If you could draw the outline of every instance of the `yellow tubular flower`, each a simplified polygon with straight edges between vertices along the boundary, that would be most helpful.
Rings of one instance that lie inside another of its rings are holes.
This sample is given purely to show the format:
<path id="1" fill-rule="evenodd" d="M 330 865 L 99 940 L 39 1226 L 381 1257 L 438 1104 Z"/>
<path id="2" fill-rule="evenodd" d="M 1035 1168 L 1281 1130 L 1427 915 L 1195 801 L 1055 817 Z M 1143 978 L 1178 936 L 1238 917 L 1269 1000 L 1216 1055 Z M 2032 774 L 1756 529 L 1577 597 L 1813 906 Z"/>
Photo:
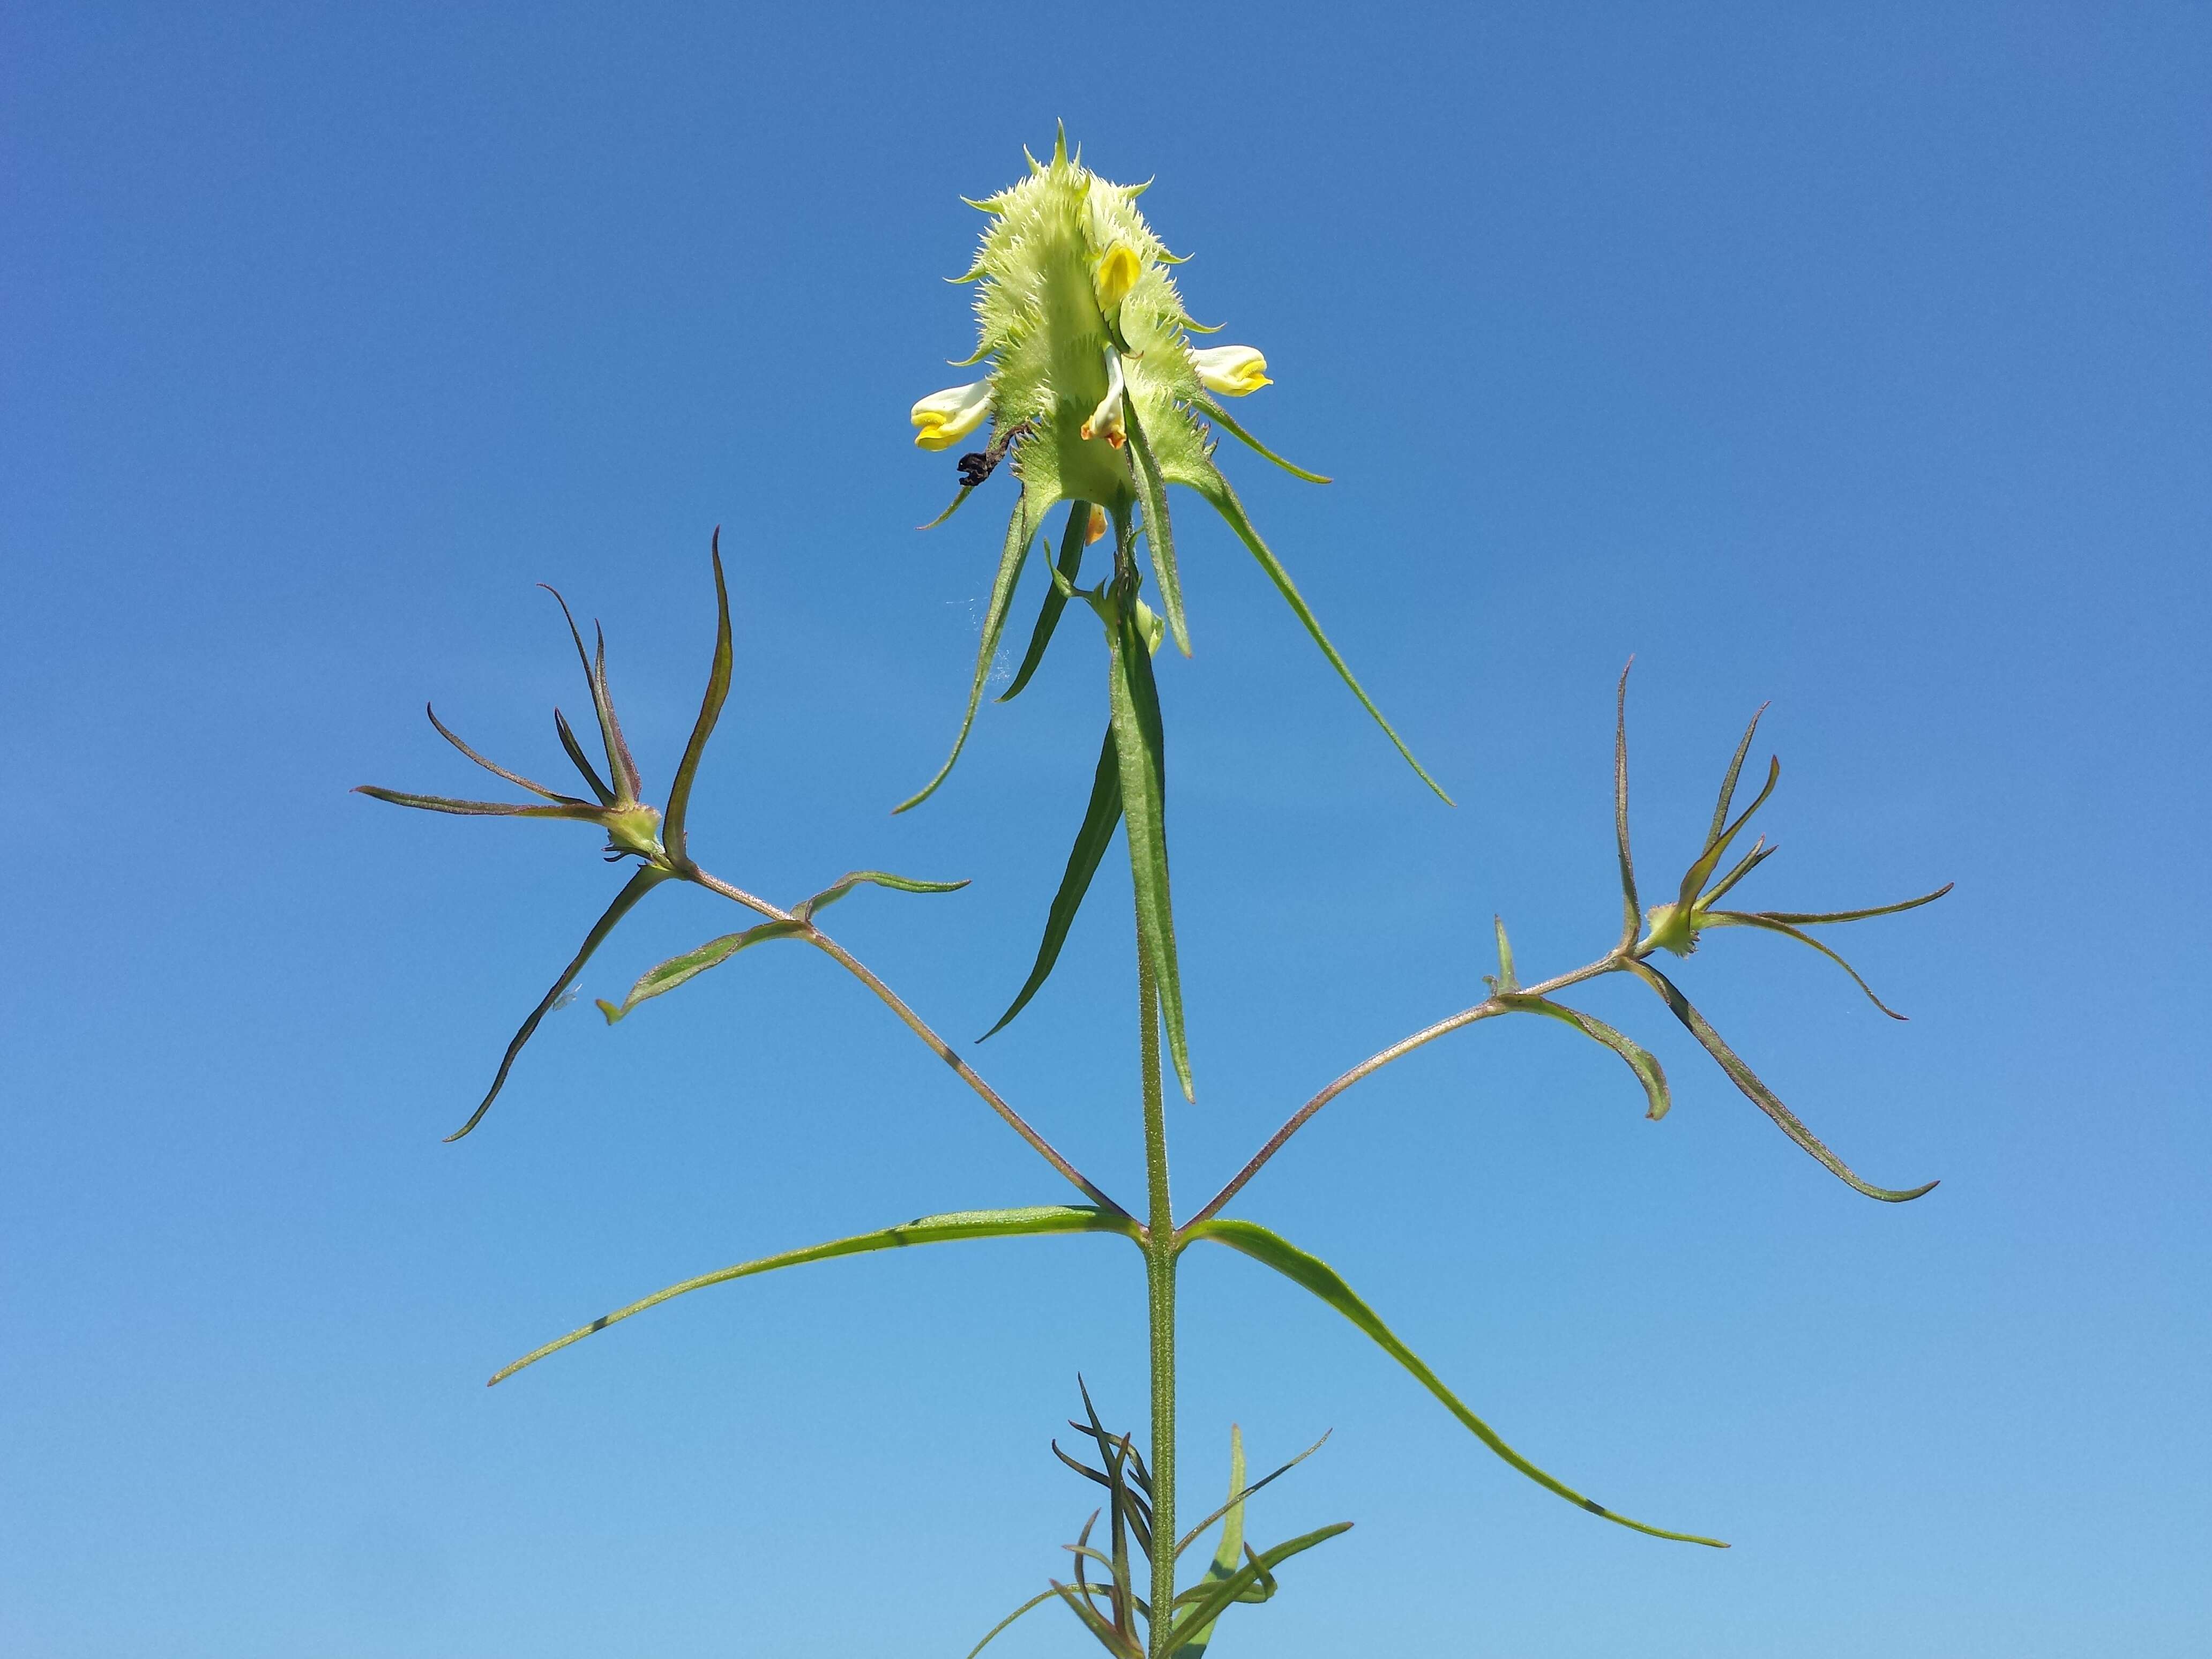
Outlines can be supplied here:
<path id="1" fill-rule="evenodd" d="M 1099 258 L 1094 276 L 1095 289 L 1101 311 L 1109 317 L 1115 313 L 1142 274 L 1142 265 L 1136 252 L 1125 243 L 1115 243 Z"/>
<path id="2" fill-rule="evenodd" d="M 975 430 L 991 415 L 993 402 L 990 382 L 985 380 L 936 392 L 913 404 L 909 420 L 919 429 L 915 441 L 918 447 L 931 450 L 946 449 Z"/>
<path id="3" fill-rule="evenodd" d="M 1262 353 L 1252 347 L 1239 345 L 1229 345 L 1192 350 L 1191 357 L 1201 384 L 1213 392 L 1231 396 L 1244 396 L 1273 383 L 1266 373 L 1267 363 Z"/>

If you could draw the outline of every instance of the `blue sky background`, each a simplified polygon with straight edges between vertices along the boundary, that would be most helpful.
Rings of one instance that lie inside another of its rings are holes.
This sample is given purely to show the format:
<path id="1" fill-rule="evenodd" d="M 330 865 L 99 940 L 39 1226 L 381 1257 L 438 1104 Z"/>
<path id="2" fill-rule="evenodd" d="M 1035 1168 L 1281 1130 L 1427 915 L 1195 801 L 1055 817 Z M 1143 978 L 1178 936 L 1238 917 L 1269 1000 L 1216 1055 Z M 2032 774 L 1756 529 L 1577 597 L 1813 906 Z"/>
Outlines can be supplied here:
<path id="1" fill-rule="evenodd" d="M 615 681 L 650 785 L 663 786 L 696 707 L 710 639 L 708 532 L 732 556 L 737 692 L 695 808 L 695 848 L 713 867 L 793 898 L 855 865 L 976 884 L 949 898 L 864 893 L 835 916 L 840 935 L 963 1039 L 995 1016 L 1024 971 L 1079 814 L 1103 702 L 1100 654 L 1073 628 L 1020 702 L 987 711 L 962 769 L 927 808 L 894 820 L 954 728 L 1010 480 L 928 538 L 950 463 L 908 444 L 905 410 L 971 343 L 961 269 L 980 222 L 957 199 L 1009 183 L 1063 116 L 1097 167 L 1147 197 L 1194 312 L 1266 349 L 1279 383 L 1244 406 L 1325 490 L 1227 457 L 1255 514 L 1357 669 L 1462 805 L 1428 797 L 1332 678 L 1243 552 L 1194 501 L 1180 510 L 1195 660 L 1164 660 L 1173 834 L 1200 1104 L 1176 1113 L 1176 1178 L 1197 1203 L 1275 1123 L 1346 1065 L 1479 997 L 1494 909 L 1528 969 L 1555 972 L 1601 952 L 1616 925 L 1607 825 L 1611 689 L 1635 653 L 1636 823 L 1647 883 L 1680 871 L 1754 707 L 1786 768 L 1748 897 L 1782 908 L 1868 903 L 1959 883 L 1930 910 L 1853 930 L 1846 948 L 1915 1018 L 1876 1015 L 1831 966 L 1781 940 L 1723 934 L 1681 980 L 1784 1096 L 1871 1180 L 1938 1191 L 1901 1209 L 1850 1193 L 1766 1123 L 1636 986 L 1608 983 L 1587 1005 L 1646 1039 L 1670 1066 L 1677 1109 L 1663 1124 L 1610 1057 L 1547 1022 L 1495 1022 L 1412 1059 L 1324 1113 L 1237 1207 L 1326 1257 L 1531 1456 L 1631 1514 L 1735 1540 L 1726 1554 L 1655 1542 L 1595 1522 L 1512 1475 L 1348 1325 L 1226 1253 L 1188 1258 L 1184 1400 L 1190 1502 L 1220 1482 L 1230 1421 L 1261 1458 L 1326 1451 L 1269 1492 L 1262 1536 L 1359 1523 L 1287 1571 L 1273 1606 L 1239 1613 L 1216 1650 L 1653 1656 L 2201 1653 L 2212 1625 L 2204 554 L 2212 534 L 2212 15 L 2200 6 L 882 9 L 17 6 L 0 25 L 1 658 L 18 800 L 3 875 L 0 1648 L 60 1659 L 144 1656 L 959 1653 L 1033 1588 L 1091 1504 L 1045 1449 L 1080 1368 L 1111 1420 L 1142 1411 L 1141 1281 L 1121 1247 L 1096 1238 L 951 1247 L 832 1264 L 690 1298 L 488 1393 L 482 1379 L 548 1336 L 659 1285 L 745 1257 L 936 1211 L 1063 1196 L 1052 1176 L 827 963 L 793 950 L 749 957 L 610 1031 L 587 1003 L 550 1018 L 484 1128 L 447 1146 L 518 1019 L 617 878 L 569 828 L 408 816 L 347 793 L 358 782 L 473 791 L 420 712 L 528 772 L 560 769 L 547 711 L 580 702 L 556 612 L 533 582 L 609 623 Z M 1110 864 L 1065 960 L 986 1072 L 1083 1164 L 1134 1192 L 1127 879 Z M 586 979 L 586 999 L 730 923 L 702 895 L 659 896 Z M 1010 1655 L 1090 1650 L 1071 1620 L 1006 1638 Z"/>

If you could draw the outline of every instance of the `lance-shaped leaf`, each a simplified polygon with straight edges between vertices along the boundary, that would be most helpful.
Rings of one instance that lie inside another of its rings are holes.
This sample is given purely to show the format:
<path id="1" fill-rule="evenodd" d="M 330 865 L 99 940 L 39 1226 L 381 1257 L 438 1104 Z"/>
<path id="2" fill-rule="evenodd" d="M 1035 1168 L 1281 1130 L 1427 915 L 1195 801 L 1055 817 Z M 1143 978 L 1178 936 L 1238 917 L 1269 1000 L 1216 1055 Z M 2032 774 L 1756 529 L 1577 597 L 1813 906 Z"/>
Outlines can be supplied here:
<path id="1" fill-rule="evenodd" d="M 663 843 L 671 860 L 680 867 L 688 864 L 686 827 L 689 803 L 698 768 L 727 697 L 732 672 L 732 634 L 725 571 L 719 553 L 719 526 L 714 532 L 710 550 L 716 592 L 717 631 L 710 676 L 698 716 L 670 787 L 662 824 Z"/>
<path id="2" fill-rule="evenodd" d="M 1947 895 L 1954 886 L 1955 883 L 1948 883 L 1929 893 L 1889 905 L 1832 913 L 1797 913 L 1771 911 L 1758 913 L 1767 920 L 1801 927 L 1843 923 L 1896 914 L 1931 902 Z"/>
<path id="3" fill-rule="evenodd" d="M 883 871 L 864 870 L 851 872 L 795 907 L 793 914 L 801 922 L 807 922 L 821 910 L 845 896 L 860 884 L 872 884 L 902 892 L 923 894 L 951 892 L 964 888 L 970 881 L 933 882 L 906 878 Z"/>
<path id="4" fill-rule="evenodd" d="M 1701 915 L 1704 927 L 1746 927 L 1774 933 L 1806 945 L 1830 958 L 1844 970 L 1876 1008 L 1895 1020 L 1905 1021 L 1907 1018 L 1882 1002 L 1856 969 L 1838 952 L 1820 940 L 1770 914 L 1708 910 Z"/>
<path id="5" fill-rule="evenodd" d="M 1138 417 L 1136 398 L 1124 398 L 1127 435 L 1146 536 L 1169 627 L 1179 650 L 1188 658 L 1191 653 L 1166 495 L 1165 483 Z"/>
<path id="6" fill-rule="evenodd" d="M 1040 1593 L 1020 1605 L 993 1627 L 970 1650 L 965 1659 L 975 1659 L 994 1639 L 1029 1612 L 1047 1602 L 1060 1599 L 1063 1591 L 1055 1586 Z"/>
<path id="7" fill-rule="evenodd" d="M 1030 973 L 1012 1004 L 983 1037 L 993 1036 L 1018 1015 L 1049 977 L 1078 911 L 1121 820 L 1122 807 L 1121 773 L 1113 725 L 1109 722 L 1085 813 L 1049 909 L 1043 936 Z"/>
<path id="8" fill-rule="evenodd" d="M 426 703 L 426 714 L 435 730 L 459 750 L 478 765 L 501 777 L 547 799 L 567 805 L 583 806 L 588 804 L 577 798 L 559 793 L 499 765 L 473 749 L 439 720 L 432 705 Z"/>
<path id="9" fill-rule="evenodd" d="M 1194 1099 L 1187 1047 L 1171 906 L 1164 814 L 1164 736 L 1150 651 L 1133 602 L 1109 593 L 1092 601 L 1105 624 L 1109 647 L 1109 695 L 1115 754 L 1121 776 L 1121 803 L 1135 890 L 1139 946 L 1152 972 L 1174 1069 L 1186 1100 Z"/>
<path id="10" fill-rule="evenodd" d="M 1172 1659 L 1191 1652 L 1190 1643 L 1209 1641 L 1212 1626 L 1221 1613 L 1271 1573 L 1283 1561 L 1352 1529 L 1348 1522 L 1325 1526 L 1251 1556 L 1244 1565 L 1224 1581 L 1206 1589 L 1171 1626 L 1165 1651 Z"/>
<path id="11" fill-rule="evenodd" d="M 403 793 L 375 786 L 357 786 L 354 791 L 387 802 L 410 807 L 458 815 L 493 816 L 566 819 L 600 823 L 606 816 L 601 808 L 582 803 L 544 805 L 471 800 Z"/>
<path id="12" fill-rule="evenodd" d="M 1220 426 L 1263 457 L 1302 480 L 1325 484 L 1332 482 L 1331 478 L 1298 467 L 1265 446 L 1228 414 L 1218 401 L 1209 398 L 1200 398 L 1195 404 L 1207 420 Z"/>
<path id="13" fill-rule="evenodd" d="M 556 599 L 562 610 L 586 678 L 608 763 L 608 771 L 617 801 L 624 805 L 639 799 L 642 784 L 616 716 L 605 674 L 604 635 L 595 628 L 598 647 L 596 663 L 585 647 L 574 617 L 562 595 L 547 584 L 539 584 Z M 579 765 L 589 772 L 590 767 L 579 750 L 571 750 Z"/>
<path id="14" fill-rule="evenodd" d="M 1617 689 L 1617 713 L 1614 762 L 1614 793 L 1616 841 L 1625 911 L 1624 929 L 1618 949 L 1625 951 L 1637 943 L 1643 921 L 1633 870 L 1629 824 L 1628 753 L 1626 730 L 1626 691 L 1633 658 L 1623 671 Z"/>
<path id="15" fill-rule="evenodd" d="M 802 919 L 769 921 L 741 932 L 714 939 L 691 951 L 664 961 L 641 975 L 619 1006 L 600 999 L 596 1004 L 611 1026 L 643 1001 L 665 994 L 755 945 L 803 933 L 808 924 Z"/>
<path id="16" fill-rule="evenodd" d="M 1518 992 L 1520 988 L 1509 937 L 1501 916 L 1494 914 L 1493 920 L 1495 939 L 1499 963 L 1499 973 L 1494 976 L 1485 975 L 1485 981 L 1494 994 L 1501 996 Z"/>
<path id="17" fill-rule="evenodd" d="M 1843 1182 L 1865 1195 L 1887 1202 L 1905 1202 L 1926 1194 L 1939 1183 L 1934 1181 L 1912 1189 L 1886 1189 L 1863 1181 L 1795 1115 L 1733 1051 L 1669 979 L 1647 962 L 1628 958 L 1624 965 L 1648 984 L 1720 1066 L 1737 1088 L 1804 1150 Z"/>
<path id="18" fill-rule="evenodd" d="M 1141 1648 L 1133 1638 L 1117 1631 L 1099 1614 L 1078 1589 L 1050 1580 L 1053 1591 L 1073 1610 L 1087 1629 L 1115 1659 L 1145 1659 Z"/>
<path id="19" fill-rule="evenodd" d="M 1649 1535 L 1720 1548 L 1729 1547 L 1721 1540 L 1662 1529 L 1631 1519 L 1587 1498 L 1522 1456 L 1453 1394 L 1425 1364 L 1399 1339 L 1330 1266 L 1264 1228 L 1248 1221 L 1216 1218 L 1191 1229 L 1188 1238 L 1208 1238 L 1252 1257 L 1287 1277 L 1337 1310 L 1400 1364 L 1500 1459 L 1544 1488 L 1597 1516 Z"/>
<path id="20" fill-rule="evenodd" d="M 1290 575 L 1255 530 L 1234 490 L 1217 470 L 1209 465 L 1194 476 L 1179 480 L 1189 483 L 1216 509 L 1251 552 L 1336 672 L 1403 757 L 1438 797 L 1451 805 L 1451 799 L 1425 770 L 1363 688 L 1326 635 Z"/>
<path id="21" fill-rule="evenodd" d="M 1022 692 L 1040 665 L 1067 603 L 1068 591 L 1079 571 L 1084 550 L 1087 545 L 1091 504 L 1081 500 L 1072 501 L 1055 567 L 1060 580 L 1048 583 L 1028 647 L 1010 686 L 996 701 L 1006 702 Z"/>
<path id="22" fill-rule="evenodd" d="M 933 520 L 916 528 L 925 532 L 934 529 L 950 519 L 974 491 L 976 486 L 964 485 L 960 488 L 952 500 L 942 512 Z"/>
<path id="23" fill-rule="evenodd" d="M 1769 705 L 1763 703 L 1751 719 L 1734 754 L 1719 793 L 1708 836 L 1708 843 L 1720 836 L 1726 823 L 1742 764 L 1747 756 L 1759 721 Z"/>
<path id="24" fill-rule="evenodd" d="M 1091 1206 L 1046 1206 L 946 1213 L 921 1218 L 898 1225 L 747 1261 L 676 1284 L 596 1320 L 534 1351 L 500 1370 L 489 1381 L 493 1385 L 556 1352 L 641 1312 L 690 1291 L 781 1269 L 844 1256 L 915 1245 L 996 1237 L 1085 1232 L 1116 1232 L 1134 1239 L 1136 1224 L 1125 1217 Z"/>
<path id="25" fill-rule="evenodd" d="M 489 1091 L 465 1124 L 446 1139 L 457 1140 L 470 1133 L 479 1123 L 501 1091 L 516 1059 L 545 1015 L 563 994 L 597 949 L 623 918 L 650 890 L 671 876 L 669 872 L 649 865 L 636 870 L 588 933 L 580 948 L 548 992 L 523 1023 L 507 1047 Z"/>
<path id="26" fill-rule="evenodd" d="M 565 751 L 603 805 L 613 806 L 617 804 L 617 795 L 600 777 L 596 769 L 580 744 L 562 711 L 556 707 L 554 712 L 557 734 Z"/>
<path id="27" fill-rule="evenodd" d="M 1515 1011 L 1542 1014 L 1563 1022 L 1618 1054 L 1635 1074 L 1648 1097 L 1647 1117 L 1655 1121 L 1667 1115 L 1672 1100 L 1661 1064 L 1654 1055 L 1611 1025 L 1577 1010 L 1536 995 L 1501 995 L 1498 1000 Z"/>
<path id="28" fill-rule="evenodd" d="M 1330 1438 L 1331 1430 L 1309 1447 L 1261 1480 L 1243 1485 L 1245 1465 L 1239 1429 L 1232 1424 L 1231 1499 L 1188 1531 L 1176 1547 L 1178 1558 L 1214 1522 L 1233 1516 L 1232 1528 L 1238 1542 L 1230 1548 L 1225 1533 L 1224 1548 L 1216 1552 L 1216 1565 L 1226 1562 L 1231 1566 L 1242 1558 L 1242 1506 L 1244 1501 L 1314 1455 Z"/>
<path id="29" fill-rule="evenodd" d="M 1249 1493 L 1244 1486 L 1245 1462 L 1240 1428 L 1232 1424 L 1229 1501 L 1217 1515 L 1224 1518 L 1223 1534 L 1208 1570 L 1197 1589 L 1210 1590 L 1232 1577 L 1242 1563 L 1244 1548 L 1244 1499 Z M 1189 1659 L 1200 1659 L 1212 1642 L 1212 1626 L 1195 1630 L 1183 1649 Z M 1212 1522 L 1212 1518 L 1193 1529 L 1188 1538 L 1194 1538 Z M 1188 1538 L 1177 1551 L 1187 1546 Z"/>
<path id="30" fill-rule="evenodd" d="M 1025 483 L 1011 514 L 1002 554 L 984 619 L 972 684 L 963 717 L 951 751 L 938 772 L 922 789 L 893 810 L 901 813 L 923 802 L 941 785 L 957 761 L 975 719 L 998 648 L 1009 607 L 1030 549 L 1043 515 L 1054 501 L 1043 498 L 1048 491 Z"/>
<path id="31" fill-rule="evenodd" d="M 1783 774 L 1783 764 L 1778 756 L 1767 758 L 1767 780 L 1755 801 L 1743 810 L 1735 822 L 1709 836 L 1704 850 L 1681 876 L 1681 893 L 1674 902 L 1686 915 L 1705 888 L 1705 882 L 1718 866 L 1729 844 L 1765 803 Z M 1735 872 L 1739 878 L 1756 863 L 1756 853 L 1743 864 L 1743 872 Z M 1729 790 L 1721 791 L 1721 803 L 1727 806 Z M 1742 740 L 1750 744 L 1751 732 L 1744 732 Z M 1729 776 L 1729 783 L 1735 783 L 1735 776 Z"/>

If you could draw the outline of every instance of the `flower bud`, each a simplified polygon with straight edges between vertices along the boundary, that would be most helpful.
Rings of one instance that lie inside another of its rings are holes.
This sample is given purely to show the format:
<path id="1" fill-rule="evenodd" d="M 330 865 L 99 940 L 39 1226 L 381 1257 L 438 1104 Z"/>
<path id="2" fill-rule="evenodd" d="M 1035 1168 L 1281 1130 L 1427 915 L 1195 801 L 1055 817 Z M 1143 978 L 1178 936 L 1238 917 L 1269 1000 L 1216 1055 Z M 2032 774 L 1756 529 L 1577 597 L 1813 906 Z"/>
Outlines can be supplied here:
<path id="1" fill-rule="evenodd" d="M 650 863 L 659 863 L 664 856 L 658 832 L 662 815 L 655 807 L 640 802 L 606 810 L 599 820 L 607 831 L 609 849 L 615 854 L 636 854 Z"/>
<path id="2" fill-rule="evenodd" d="M 1109 387 L 1106 394 L 1081 428 L 1081 436 L 1085 439 L 1102 438 L 1118 449 L 1126 441 L 1126 426 L 1122 407 L 1126 387 L 1124 372 L 1119 354 L 1108 352 Z"/>
<path id="3" fill-rule="evenodd" d="M 941 450 L 951 447 L 976 429 L 991 414 L 993 403 L 990 382 L 983 380 L 933 393 L 913 404 L 909 419 L 918 429 L 915 443 L 924 449 Z"/>
<path id="4" fill-rule="evenodd" d="M 1191 357 L 1201 384 L 1211 392 L 1229 396 L 1245 396 L 1273 382 L 1266 374 L 1266 361 L 1261 352 L 1249 346 L 1228 345 L 1192 350 Z"/>

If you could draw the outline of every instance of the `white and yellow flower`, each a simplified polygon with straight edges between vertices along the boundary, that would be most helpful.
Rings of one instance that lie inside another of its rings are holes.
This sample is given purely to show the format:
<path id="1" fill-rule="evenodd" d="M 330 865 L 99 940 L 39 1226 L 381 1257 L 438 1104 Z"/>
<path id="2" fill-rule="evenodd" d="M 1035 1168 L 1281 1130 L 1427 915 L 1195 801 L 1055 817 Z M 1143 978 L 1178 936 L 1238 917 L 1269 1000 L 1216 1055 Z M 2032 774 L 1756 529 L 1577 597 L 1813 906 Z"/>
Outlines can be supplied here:
<path id="1" fill-rule="evenodd" d="M 1192 350 L 1190 358 L 1201 384 L 1213 393 L 1243 397 L 1273 383 L 1266 372 L 1267 360 L 1257 349 L 1243 345 L 1227 345 Z"/>
<path id="2" fill-rule="evenodd" d="M 935 392 L 912 405 L 910 421 L 918 430 L 915 441 L 917 447 L 933 451 L 948 448 L 977 429 L 990 416 L 993 407 L 992 386 L 988 380 Z"/>

